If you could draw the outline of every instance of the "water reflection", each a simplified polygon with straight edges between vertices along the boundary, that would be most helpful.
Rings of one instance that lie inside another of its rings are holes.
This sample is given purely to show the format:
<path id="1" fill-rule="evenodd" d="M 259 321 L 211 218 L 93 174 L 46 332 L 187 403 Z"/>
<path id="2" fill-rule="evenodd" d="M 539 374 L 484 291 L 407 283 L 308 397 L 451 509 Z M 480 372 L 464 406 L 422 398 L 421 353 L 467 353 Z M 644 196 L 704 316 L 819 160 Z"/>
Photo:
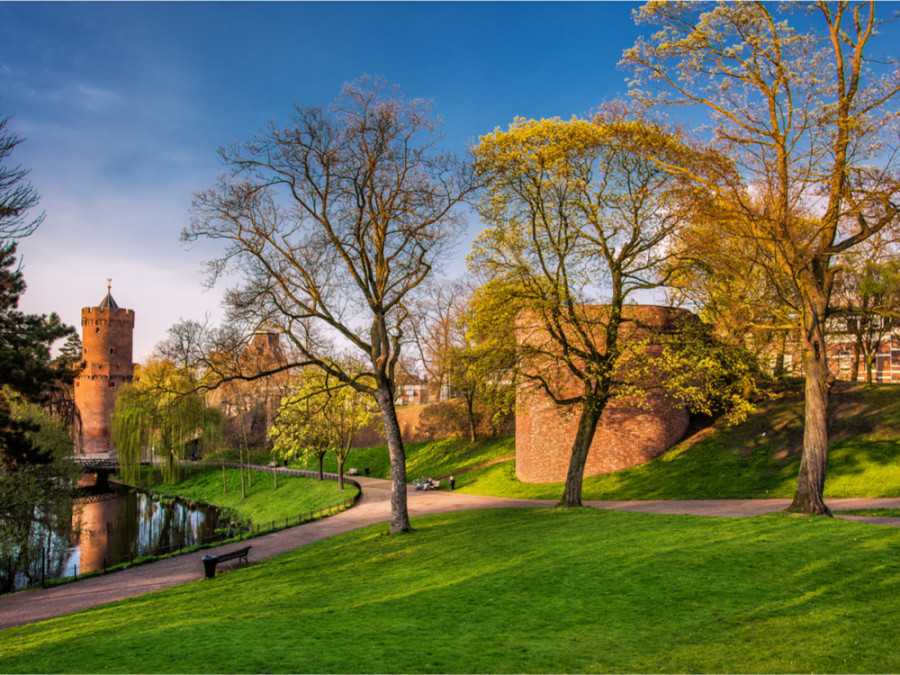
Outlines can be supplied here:
<path id="1" fill-rule="evenodd" d="M 49 579 L 81 574 L 128 561 L 139 556 L 156 554 L 196 544 L 213 537 L 219 525 L 218 511 L 204 505 L 190 505 L 180 502 L 162 502 L 153 500 L 151 495 L 112 485 L 107 491 L 86 490 L 83 496 L 74 500 L 68 510 L 68 518 L 64 508 L 53 520 L 36 513 L 26 542 L 14 549 L 0 551 L 0 593 L 42 583 L 42 575 Z"/>

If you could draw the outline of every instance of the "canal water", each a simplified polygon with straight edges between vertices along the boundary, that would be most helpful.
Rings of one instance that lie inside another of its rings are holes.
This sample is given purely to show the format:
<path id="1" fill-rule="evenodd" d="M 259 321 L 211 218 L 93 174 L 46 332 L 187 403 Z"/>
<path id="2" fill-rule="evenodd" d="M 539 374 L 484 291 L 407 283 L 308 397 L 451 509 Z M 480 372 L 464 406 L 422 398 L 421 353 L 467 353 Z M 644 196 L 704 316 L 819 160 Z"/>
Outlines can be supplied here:
<path id="1" fill-rule="evenodd" d="M 72 504 L 70 518 L 67 512 L 54 518 L 41 518 L 39 513 L 32 525 L 28 543 L 12 551 L 5 550 L 0 561 L 0 593 L 42 583 L 42 578 L 51 579 L 79 575 L 132 560 L 141 556 L 167 552 L 213 539 L 220 525 L 218 510 L 206 505 L 154 500 L 149 494 L 112 484 L 104 491 L 88 487 Z"/>

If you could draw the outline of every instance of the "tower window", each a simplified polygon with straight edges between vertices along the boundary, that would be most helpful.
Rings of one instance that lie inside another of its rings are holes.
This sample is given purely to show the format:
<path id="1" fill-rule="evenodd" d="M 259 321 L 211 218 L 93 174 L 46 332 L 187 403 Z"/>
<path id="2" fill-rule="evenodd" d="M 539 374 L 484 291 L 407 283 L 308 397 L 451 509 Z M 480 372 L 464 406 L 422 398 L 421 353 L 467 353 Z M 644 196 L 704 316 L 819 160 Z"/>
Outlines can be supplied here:
<path id="1" fill-rule="evenodd" d="M 99 334 L 100 332 L 100 328 L 98 325 L 95 329 L 95 333 Z"/>
<path id="2" fill-rule="evenodd" d="M 114 387 L 115 385 L 114 381 L 110 380 L 108 383 L 108 387 Z"/>
<path id="3" fill-rule="evenodd" d="M 110 347 L 109 352 L 111 355 L 117 354 L 117 348 Z"/>

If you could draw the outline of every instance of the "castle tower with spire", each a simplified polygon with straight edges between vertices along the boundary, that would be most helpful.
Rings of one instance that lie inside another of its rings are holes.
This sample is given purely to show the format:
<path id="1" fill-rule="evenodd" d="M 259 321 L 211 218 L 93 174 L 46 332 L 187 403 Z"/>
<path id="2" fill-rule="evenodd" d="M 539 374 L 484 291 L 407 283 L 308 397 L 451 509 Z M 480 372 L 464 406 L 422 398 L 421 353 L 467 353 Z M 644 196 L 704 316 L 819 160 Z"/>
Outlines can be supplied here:
<path id="1" fill-rule="evenodd" d="M 113 412 L 117 394 L 122 385 L 132 381 L 134 369 L 132 361 L 134 317 L 133 310 L 120 308 L 111 295 L 111 280 L 108 280 L 108 291 L 99 306 L 82 308 L 82 359 L 85 365 L 75 382 L 74 399 L 80 423 L 80 431 L 76 443 L 78 452 L 86 454 L 109 453 L 111 449 L 110 436 L 110 418 Z"/>

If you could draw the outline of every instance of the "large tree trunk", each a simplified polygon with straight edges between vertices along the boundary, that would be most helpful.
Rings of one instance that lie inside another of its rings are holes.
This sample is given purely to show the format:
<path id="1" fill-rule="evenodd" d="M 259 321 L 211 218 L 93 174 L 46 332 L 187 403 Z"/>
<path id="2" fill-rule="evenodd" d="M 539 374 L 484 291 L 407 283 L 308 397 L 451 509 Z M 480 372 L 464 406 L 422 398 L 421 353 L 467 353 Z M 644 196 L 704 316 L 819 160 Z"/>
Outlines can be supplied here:
<path id="1" fill-rule="evenodd" d="M 779 332 L 778 352 L 777 353 L 773 373 L 773 377 L 777 379 L 782 379 L 786 377 L 785 366 L 785 358 L 787 338 L 787 331 L 783 330 Z"/>
<path id="2" fill-rule="evenodd" d="M 861 352 L 861 337 L 857 334 L 853 347 L 850 375 L 850 381 L 854 382 L 858 382 L 859 374 L 859 363 Z"/>
<path id="3" fill-rule="evenodd" d="M 390 458 L 392 487 L 391 502 L 391 515 L 390 534 L 411 531 L 407 506 L 405 453 L 398 422 L 392 393 L 387 385 L 379 385 L 375 398 L 382 415 Z"/>
<path id="4" fill-rule="evenodd" d="M 246 491 L 244 477 L 243 451 L 242 444 L 239 444 L 239 465 L 240 469 L 241 485 L 242 499 L 246 498 Z"/>
<path id="5" fill-rule="evenodd" d="M 868 386 L 873 386 L 873 373 L 875 369 L 877 356 L 876 357 L 876 352 L 870 349 L 867 352 L 865 356 L 866 374 L 866 381 Z"/>
<path id="6" fill-rule="evenodd" d="M 786 511 L 807 514 L 832 515 L 823 498 L 824 486 L 827 469 L 828 449 L 828 401 L 833 379 L 827 365 L 823 326 L 814 319 L 804 332 L 805 339 L 802 346 L 802 355 L 805 374 L 805 420 L 803 450 L 797 488 L 792 502 Z"/>
<path id="7" fill-rule="evenodd" d="M 563 497 L 557 505 L 570 507 L 582 506 L 581 499 L 582 487 L 585 465 L 593 438 L 606 401 L 587 398 L 582 405 L 582 409 L 575 439 L 573 443 Z"/>
<path id="8" fill-rule="evenodd" d="M 474 412 L 474 396 L 465 395 L 465 399 L 466 407 L 471 443 L 475 443 L 477 440 L 477 427 Z"/>

